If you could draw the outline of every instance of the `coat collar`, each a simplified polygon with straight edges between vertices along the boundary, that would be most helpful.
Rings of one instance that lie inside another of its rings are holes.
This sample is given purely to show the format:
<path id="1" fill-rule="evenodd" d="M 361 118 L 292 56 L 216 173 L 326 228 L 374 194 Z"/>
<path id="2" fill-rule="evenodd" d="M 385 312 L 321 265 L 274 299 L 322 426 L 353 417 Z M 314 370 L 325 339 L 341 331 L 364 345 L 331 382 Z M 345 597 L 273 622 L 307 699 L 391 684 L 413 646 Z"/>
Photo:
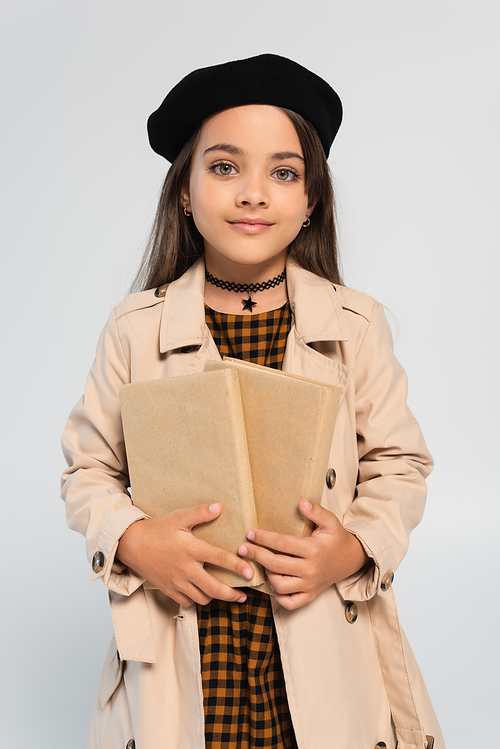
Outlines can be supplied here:
<path id="1" fill-rule="evenodd" d="M 347 341 L 349 337 L 344 313 L 333 284 L 300 267 L 288 259 L 287 264 L 287 287 L 297 335 L 305 343 L 316 341 Z M 205 269 L 204 261 L 201 257 L 183 276 L 170 284 L 166 291 L 162 313 L 160 333 L 160 353 L 186 346 L 201 345 L 206 334 L 204 301 Z"/>

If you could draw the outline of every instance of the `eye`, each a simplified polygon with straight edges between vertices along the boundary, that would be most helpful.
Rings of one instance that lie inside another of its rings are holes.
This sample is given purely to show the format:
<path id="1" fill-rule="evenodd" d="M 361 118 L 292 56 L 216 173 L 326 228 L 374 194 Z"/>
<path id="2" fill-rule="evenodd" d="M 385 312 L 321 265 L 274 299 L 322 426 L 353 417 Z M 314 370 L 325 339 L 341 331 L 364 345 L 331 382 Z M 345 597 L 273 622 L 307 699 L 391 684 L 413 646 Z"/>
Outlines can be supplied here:
<path id="1" fill-rule="evenodd" d="M 273 177 L 275 175 L 278 180 L 286 182 L 289 181 L 293 181 L 298 178 L 299 175 L 295 172 L 289 169 L 282 168 L 277 170 L 273 173 Z"/>
<path id="2" fill-rule="evenodd" d="M 237 173 L 235 169 L 231 164 L 227 163 L 219 163 L 209 167 L 213 172 L 222 176 L 231 176 Z"/>

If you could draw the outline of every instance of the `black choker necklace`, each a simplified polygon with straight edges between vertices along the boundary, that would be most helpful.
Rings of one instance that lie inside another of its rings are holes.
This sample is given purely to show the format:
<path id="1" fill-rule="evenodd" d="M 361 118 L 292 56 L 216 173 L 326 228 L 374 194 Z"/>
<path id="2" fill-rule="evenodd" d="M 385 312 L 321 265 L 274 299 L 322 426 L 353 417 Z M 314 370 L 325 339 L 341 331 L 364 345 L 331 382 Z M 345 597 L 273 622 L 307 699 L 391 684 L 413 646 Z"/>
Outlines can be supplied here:
<path id="1" fill-rule="evenodd" d="M 279 285 L 286 279 L 286 268 L 282 273 L 272 279 L 265 282 L 246 284 L 237 284 L 233 282 L 224 281 L 213 276 L 206 270 L 205 275 L 206 281 L 216 286 L 225 290 L 241 293 L 246 293 L 249 295 L 248 299 L 242 299 L 243 310 L 248 310 L 252 312 L 257 303 L 252 301 L 253 294 L 257 292 L 270 289 Z"/>

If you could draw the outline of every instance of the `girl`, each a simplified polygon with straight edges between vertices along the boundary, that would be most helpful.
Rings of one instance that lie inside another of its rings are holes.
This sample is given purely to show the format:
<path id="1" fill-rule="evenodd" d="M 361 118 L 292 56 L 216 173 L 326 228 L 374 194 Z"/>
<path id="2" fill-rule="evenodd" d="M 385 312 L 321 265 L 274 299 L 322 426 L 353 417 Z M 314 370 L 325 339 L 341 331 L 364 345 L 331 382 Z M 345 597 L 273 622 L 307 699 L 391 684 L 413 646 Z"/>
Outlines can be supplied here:
<path id="1" fill-rule="evenodd" d="M 71 414 L 62 439 L 69 467 L 62 480 L 69 526 L 85 534 L 93 575 L 108 586 L 115 633 L 101 678 L 89 745 L 93 749 L 193 749 L 226 747 L 443 749 L 444 743 L 415 661 L 399 625 L 391 587 L 395 571 L 406 551 L 409 533 L 422 517 L 426 476 L 433 466 L 418 426 L 406 405 L 406 378 L 393 353 L 390 332 L 381 307 L 370 297 L 342 286 L 338 267 L 332 186 L 326 160 L 343 115 L 339 98 L 327 83 L 295 62 L 272 54 L 195 71 L 181 81 L 148 121 L 152 148 L 173 162 L 163 188 L 150 243 L 132 294 L 113 310 L 101 337 L 84 395 Z M 227 354 L 341 387 L 342 397 L 321 504 L 301 500 L 299 510 L 317 525 L 310 539 L 289 537 L 252 528 L 236 555 L 197 540 L 190 532 L 195 525 L 215 519 L 225 509 L 211 495 L 203 506 L 150 519 L 131 503 L 118 397 L 121 384 L 203 371 L 205 361 Z M 253 575 L 248 559 L 264 565 L 274 596 L 246 588 Z M 235 571 L 242 577 L 239 590 L 227 587 L 203 569 L 206 562 Z"/>

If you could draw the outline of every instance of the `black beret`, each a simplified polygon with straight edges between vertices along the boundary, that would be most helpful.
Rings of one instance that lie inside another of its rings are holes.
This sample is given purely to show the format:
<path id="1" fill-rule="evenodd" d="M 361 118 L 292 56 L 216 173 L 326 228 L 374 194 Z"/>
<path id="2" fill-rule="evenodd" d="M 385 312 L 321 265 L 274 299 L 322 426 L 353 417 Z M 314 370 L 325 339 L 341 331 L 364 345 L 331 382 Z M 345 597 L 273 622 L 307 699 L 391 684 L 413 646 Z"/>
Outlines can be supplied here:
<path id="1" fill-rule="evenodd" d="M 253 57 L 195 70 L 182 79 L 169 93 L 160 106 L 148 119 L 148 135 L 152 149 L 171 162 L 178 156 L 183 146 L 206 118 L 224 109 L 251 104 L 263 104 L 286 108 L 298 113 L 315 127 L 327 157 L 342 120 L 342 104 L 337 94 L 326 81 L 296 62 L 275 54 L 263 54 Z"/>

